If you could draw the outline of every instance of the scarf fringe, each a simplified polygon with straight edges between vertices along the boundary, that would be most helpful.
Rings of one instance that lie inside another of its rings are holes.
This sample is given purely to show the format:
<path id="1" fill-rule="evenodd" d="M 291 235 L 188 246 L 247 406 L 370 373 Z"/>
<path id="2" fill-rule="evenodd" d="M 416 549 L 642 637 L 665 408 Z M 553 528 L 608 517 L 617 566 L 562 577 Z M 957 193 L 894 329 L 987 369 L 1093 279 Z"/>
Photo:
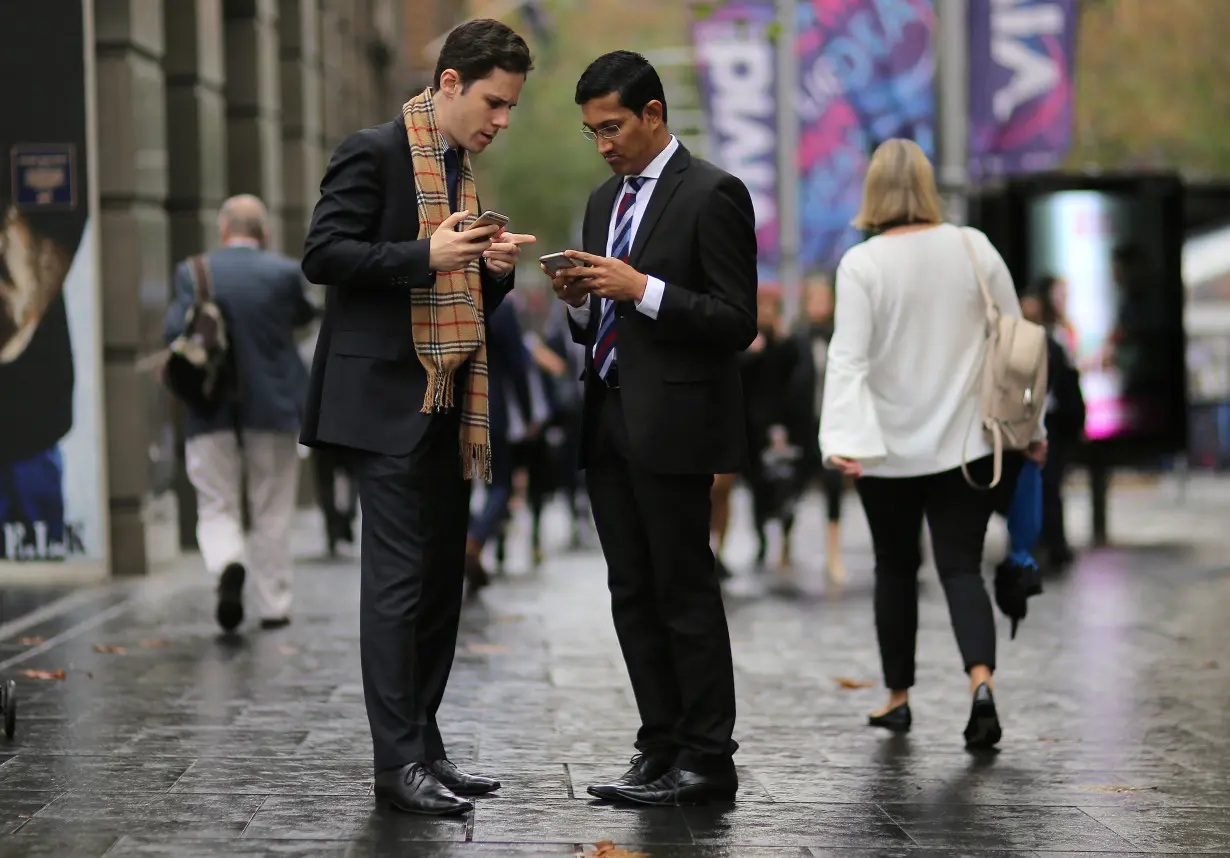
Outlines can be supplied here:
<path id="1" fill-rule="evenodd" d="M 490 444 L 470 443 L 464 457 L 465 462 L 463 473 L 464 479 L 471 479 L 475 477 L 481 477 L 486 483 L 490 484 L 492 480 L 492 453 Z"/>
<path id="2" fill-rule="evenodd" d="M 451 409 L 454 405 L 454 373 L 450 370 L 444 370 L 433 366 L 429 368 L 424 401 L 420 413 L 431 413 Z"/>

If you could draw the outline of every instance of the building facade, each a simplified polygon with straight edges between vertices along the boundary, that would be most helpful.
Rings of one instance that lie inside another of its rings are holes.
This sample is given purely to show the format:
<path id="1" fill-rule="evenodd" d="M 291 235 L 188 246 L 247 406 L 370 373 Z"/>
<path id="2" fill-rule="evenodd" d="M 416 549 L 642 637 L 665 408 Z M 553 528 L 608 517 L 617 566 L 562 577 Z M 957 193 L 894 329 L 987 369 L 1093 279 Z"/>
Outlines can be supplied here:
<path id="1" fill-rule="evenodd" d="M 299 256 L 324 167 L 335 144 L 350 131 L 387 119 L 407 94 L 404 55 L 406 4 L 400 0 L 94 0 L 103 340 L 111 574 L 143 574 L 193 543 L 196 504 L 184 475 L 176 409 L 153 376 L 138 369 L 142 357 L 158 349 L 173 268 L 183 257 L 216 246 L 216 214 L 223 199 L 237 193 L 256 193 L 270 206 L 273 249 Z"/>

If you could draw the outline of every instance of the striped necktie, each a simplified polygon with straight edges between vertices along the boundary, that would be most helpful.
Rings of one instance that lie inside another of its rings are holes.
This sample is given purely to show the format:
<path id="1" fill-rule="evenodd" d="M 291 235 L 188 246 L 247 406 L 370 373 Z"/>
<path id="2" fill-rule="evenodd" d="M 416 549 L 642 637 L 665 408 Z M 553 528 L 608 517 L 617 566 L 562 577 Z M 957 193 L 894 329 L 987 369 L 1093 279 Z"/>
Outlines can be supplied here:
<path id="1" fill-rule="evenodd" d="M 620 203 L 616 217 L 615 237 L 612 247 L 612 256 L 626 262 L 629 256 L 633 240 L 633 225 L 636 196 L 646 179 L 642 177 L 631 177 L 626 180 L 627 188 Z M 616 361 L 615 301 L 604 300 L 594 352 L 594 364 L 601 379 L 606 380 Z"/>

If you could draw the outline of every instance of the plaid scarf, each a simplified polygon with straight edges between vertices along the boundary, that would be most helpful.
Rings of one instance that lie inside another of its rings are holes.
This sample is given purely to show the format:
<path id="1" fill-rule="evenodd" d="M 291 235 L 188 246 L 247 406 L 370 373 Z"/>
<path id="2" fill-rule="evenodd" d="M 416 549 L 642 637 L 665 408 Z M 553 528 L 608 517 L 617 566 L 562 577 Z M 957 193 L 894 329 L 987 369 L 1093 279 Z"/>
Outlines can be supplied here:
<path id="1" fill-rule="evenodd" d="M 488 407 L 488 376 L 484 317 L 479 260 L 475 260 L 463 270 L 437 273 L 434 288 L 412 290 L 411 311 L 412 334 L 417 355 L 429 376 L 422 413 L 436 412 L 454 407 L 454 374 L 466 360 L 472 358 L 461 412 L 460 449 L 464 479 L 480 476 L 490 484 L 492 477 L 490 430 Z M 444 157 L 445 144 L 437 125 L 430 88 L 402 106 L 412 158 L 419 220 L 419 239 L 427 239 L 450 214 Z M 469 155 L 462 150 L 458 202 L 460 208 L 476 214 L 480 211 Z"/>

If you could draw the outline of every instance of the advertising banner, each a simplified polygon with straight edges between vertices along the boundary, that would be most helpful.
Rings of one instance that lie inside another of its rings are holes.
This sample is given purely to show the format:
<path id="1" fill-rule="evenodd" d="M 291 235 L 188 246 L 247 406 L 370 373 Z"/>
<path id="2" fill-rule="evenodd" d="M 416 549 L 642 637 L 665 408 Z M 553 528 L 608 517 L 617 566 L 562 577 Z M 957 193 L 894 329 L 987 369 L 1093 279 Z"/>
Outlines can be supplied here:
<path id="1" fill-rule="evenodd" d="M 0 148 L 0 581 L 23 576 L 18 567 L 29 564 L 106 561 L 107 530 L 101 385 L 100 310 L 89 157 L 86 0 L 46 0 L 36 3 L 0 3 L 0 28 L 5 45 L 0 58 Z"/>
<path id="2" fill-rule="evenodd" d="M 776 20 L 776 4 L 771 0 L 733 0 L 714 10 L 698 11 L 691 30 L 698 67 L 702 106 L 706 117 L 709 159 L 745 182 L 755 208 L 761 286 L 779 281 L 780 257 L 776 147 L 777 79 L 774 46 L 770 34 Z"/>
<path id="3" fill-rule="evenodd" d="M 862 237 L 849 223 L 859 208 L 867 163 L 872 152 L 885 138 L 904 137 L 914 140 L 934 159 L 935 121 L 933 29 L 935 15 L 932 0 L 805 0 L 799 4 L 798 46 L 801 81 L 799 162 L 800 180 L 801 263 L 804 272 L 835 268 L 842 254 Z"/>
<path id="4" fill-rule="evenodd" d="M 1076 0 L 982 0 L 969 4 L 969 167 L 972 179 L 1014 175 L 1052 169 L 1059 165 L 1070 145 L 1072 118 L 1072 78 L 1077 20 Z"/>

